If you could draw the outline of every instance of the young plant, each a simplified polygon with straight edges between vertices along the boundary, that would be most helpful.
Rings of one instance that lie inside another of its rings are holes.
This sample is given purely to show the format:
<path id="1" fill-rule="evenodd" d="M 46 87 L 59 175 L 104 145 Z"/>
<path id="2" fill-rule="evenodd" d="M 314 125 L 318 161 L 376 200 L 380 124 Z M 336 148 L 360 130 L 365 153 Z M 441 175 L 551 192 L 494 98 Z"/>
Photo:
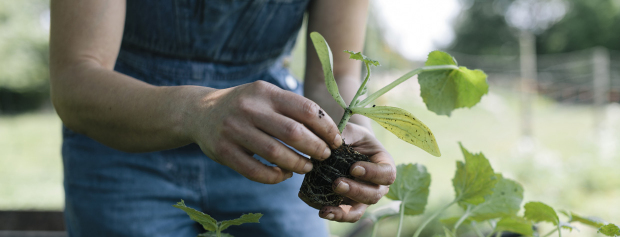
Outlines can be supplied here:
<path id="1" fill-rule="evenodd" d="M 332 53 L 325 39 L 318 32 L 312 32 L 310 36 L 323 68 L 325 82 L 328 91 L 339 105 L 344 109 L 344 114 L 337 126 L 341 134 L 352 114 L 360 114 L 373 120 L 401 139 L 418 147 L 437 157 L 441 155 L 435 138 L 431 130 L 423 123 L 410 113 L 400 108 L 387 106 L 376 106 L 371 104 L 379 97 L 415 75 L 419 74 L 418 79 L 421 86 L 421 95 L 427 105 L 428 109 L 440 115 L 450 115 L 451 111 L 457 108 L 470 107 L 476 104 L 484 94 L 488 93 L 488 86 L 486 82 L 486 74 L 479 70 L 470 70 L 464 67 L 459 67 L 456 62 L 449 54 L 439 51 L 431 52 L 425 65 L 406 74 L 384 87 L 362 99 L 368 92 L 367 84 L 370 78 L 371 66 L 379 66 L 378 62 L 370 59 L 358 52 L 344 51 L 350 54 L 351 59 L 363 61 L 367 72 L 365 77 L 349 105 L 346 104 L 339 92 L 333 73 L 333 60 Z M 332 183 L 339 177 L 353 178 L 349 173 L 350 166 L 359 161 L 369 161 L 368 157 L 357 152 L 344 142 L 341 147 L 332 150 L 332 156 L 324 161 L 312 160 L 314 167 L 310 173 L 306 174 L 300 191 L 301 197 L 306 203 L 318 208 L 322 206 L 339 206 L 344 198 L 332 191 Z"/>
<path id="2" fill-rule="evenodd" d="M 191 219 L 201 224 L 207 232 L 198 235 L 198 237 L 234 237 L 231 235 L 226 233 L 222 233 L 222 231 L 233 225 L 239 225 L 247 223 L 259 223 L 259 219 L 263 216 L 259 213 L 254 213 L 244 214 L 239 218 L 231 220 L 219 221 L 204 213 L 194 209 L 186 206 L 183 200 L 172 206 L 180 209 L 184 211 L 188 214 Z"/>

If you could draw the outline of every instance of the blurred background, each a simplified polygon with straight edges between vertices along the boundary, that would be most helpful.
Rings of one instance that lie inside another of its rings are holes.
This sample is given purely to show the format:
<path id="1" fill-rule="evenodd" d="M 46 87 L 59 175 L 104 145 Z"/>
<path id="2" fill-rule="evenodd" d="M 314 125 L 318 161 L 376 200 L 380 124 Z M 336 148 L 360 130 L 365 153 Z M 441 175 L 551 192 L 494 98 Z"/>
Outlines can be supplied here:
<path id="1" fill-rule="evenodd" d="M 373 70 L 370 90 L 375 90 L 422 64 L 430 51 L 440 49 L 451 53 L 461 65 L 484 70 L 489 76 L 490 91 L 473 109 L 458 109 L 451 117 L 439 116 L 427 110 L 419 95 L 419 87 L 414 78 L 381 98 L 377 103 L 405 108 L 427 124 L 434 132 L 443 155 L 439 159 L 401 140 L 377 125 L 375 133 L 398 163 L 423 163 L 432 175 L 431 191 L 427 210 L 432 210 L 452 200 L 454 195 L 451 183 L 455 168 L 455 161 L 463 159 L 458 146 L 458 140 L 471 151 L 484 153 L 496 171 L 521 183 L 525 190 L 525 201 L 542 201 L 559 210 L 569 210 L 584 215 L 594 215 L 614 223 L 620 223 L 620 153 L 620 4 L 620 0 L 397 0 L 387 1 L 371 0 L 365 50 L 364 54 L 382 63 Z M 61 123 L 49 101 L 48 48 L 49 26 L 49 0 L 0 0 L 0 229 L 14 211 L 32 211 L 38 213 L 59 213 L 63 208 L 62 167 L 60 153 Z M 330 223 L 333 236 L 369 236 L 368 221 L 353 224 Z M 305 38 L 300 36 L 291 58 L 291 70 L 299 79 L 303 78 Z M 379 224 L 380 236 L 395 236 L 398 218 L 386 218 Z M 411 236 L 424 216 L 405 218 L 404 235 Z M 597 236 L 596 231 L 588 227 L 577 225 L 580 231 L 566 232 L 563 236 Z M 460 209 L 449 209 L 444 216 L 459 215 Z M 428 236 L 442 228 L 437 225 L 427 229 Z M 376 206 L 390 205 L 390 200 L 383 200 Z M 540 225 L 542 234 L 552 227 Z"/>

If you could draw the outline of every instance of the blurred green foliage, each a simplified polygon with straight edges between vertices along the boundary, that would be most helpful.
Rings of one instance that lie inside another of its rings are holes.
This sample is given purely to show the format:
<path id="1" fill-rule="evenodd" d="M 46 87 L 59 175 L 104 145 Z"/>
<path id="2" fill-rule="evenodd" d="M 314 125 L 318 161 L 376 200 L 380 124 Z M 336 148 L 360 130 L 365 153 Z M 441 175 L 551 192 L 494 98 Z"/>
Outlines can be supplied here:
<path id="1" fill-rule="evenodd" d="M 541 32 L 537 32 L 537 52 L 541 54 L 569 52 L 591 48 L 597 46 L 603 46 L 610 49 L 620 49 L 620 0 L 563 0 L 567 8 L 566 14 L 557 22 Z M 519 47 L 516 29 L 510 27 L 506 22 L 505 17 L 511 5 L 520 0 L 460 0 L 467 9 L 464 9 L 456 22 L 455 31 L 455 39 L 449 50 L 470 54 L 515 55 L 519 53 Z"/>
<path id="2" fill-rule="evenodd" d="M 0 5 L 0 112 L 13 112 L 26 110 L 36 107 L 47 97 L 49 85 L 49 73 L 48 69 L 49 61 L 49 1 L 43 0 L 1 0 Z"/>

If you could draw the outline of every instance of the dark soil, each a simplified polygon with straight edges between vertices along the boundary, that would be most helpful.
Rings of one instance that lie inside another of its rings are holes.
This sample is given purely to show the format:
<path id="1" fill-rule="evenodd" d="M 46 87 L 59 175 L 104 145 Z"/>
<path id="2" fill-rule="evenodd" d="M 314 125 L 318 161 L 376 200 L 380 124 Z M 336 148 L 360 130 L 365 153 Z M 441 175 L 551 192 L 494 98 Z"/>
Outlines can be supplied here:
<path id="1" fill-rule="evenodd" d="M 343 203 L 344 197 L 333 192 L 334 181 L 340 177 L 344 177 L 354 179 L 349 172 L 352 165 L 359 161 L 370 161 L 368 156 L 361 154 L 353 149 L 351 146 L 343 142 L 343 145 L 338 148 L 333 149 L 330 157 L 323 161 L 312 159 L 313 167 L 312 171 L 306 174 L 300 189 L 300 198 L 305 199 L 304 201 L 313 203 L 308 205 L 318 208 L 324 206 L 338 206 Z"/>

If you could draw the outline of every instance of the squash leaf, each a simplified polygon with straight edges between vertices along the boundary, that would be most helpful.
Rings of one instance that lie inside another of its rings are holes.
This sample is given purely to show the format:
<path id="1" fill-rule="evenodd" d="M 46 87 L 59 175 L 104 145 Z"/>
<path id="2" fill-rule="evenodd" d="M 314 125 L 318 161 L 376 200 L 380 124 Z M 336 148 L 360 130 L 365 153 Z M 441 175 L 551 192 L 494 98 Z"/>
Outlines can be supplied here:
<path id="1" fill-rule="evenodd" d="M 385 196 L 393 200 L 401 200 L 404 204 L 404 214 L 409 215 L 417 215 L 423 213 L 428 200 L 429 188 L 431 181 L 431 177 L 424 166 L 419 164 L 401 164 L 397 166 L 397 176 L 395 182 L 390 186 L 389 191 Z"/>
<path id="2" fill-rule="evenodd" d="M 458 202 L 461 207 L 464 207 L 468 205 L 477 205 L 483 203 L 487 195 L 493 195 L 493 189 L 498 181 L 498 180 L 489 162 L 482 153 L 473 154 L 468 151 L 459 143 L 464 156 L 465 162 L 457 161 L 457 169 L 453 180 L 453 184 Z"/>
<path id="3" fill-rule="evenodd" d="M 524 207 L 525 211 L 524 216 L 525 218 L 534 222 L 548 222 L 554 225 L 559 225 L 559 218 L 557 214 L 554 209 L 547 205 L 541 202 L 528 202 Z"/>
<path id="4" fill-rule="evenodd" d="M 345 52 L 350 54 L 350 59 L 353 59 L 362 61 L 367 64 L 376 66 L 380 66 L 379 62 L 371 59 L 364 55 L 360 52 L 354 52 L 347 50 L 345 50 Z"/>
<path id="5" fill-rule="evenodd" d="M 620 228 L 614 224 L 610 224 L 612 223 L 605 225 L 600 228 L 599 228 L 598 232 L 607 236 L 620 236 Z"/>
<path id="6" fill-rule="evenodd" d="M 205 230 L 212 231 L 216 231 L 218 227 L 217 221 L 209 215 L 194 209 L 186 206 L 183 200 L 180 201 L 182 202 L 179 202 L 175 205 L 172 206 L 180 209 L 184 211 L 189 215 L 191 219 L 201 224 Z"/>
<path id="7" fill-rule="evenodd" d="M 344 101 L 339 92 L 338 87 L 333 74 L 333 56 L 330 48 L 323 36 L 317 32 L 311 32 L 310 36 L 321 63 L 324 74 L 324 78 L 327 88 L 329 92 L 335 100 L 341 107 L 346 109 L 347 107 Z"/>
<path id="8" fill-rule="evenodd" d="M 259 219 L 263 216 L 263 214 L 257 213 L 248 213 L 250 214 L 245 214 L 243 215 L 239 218 L 231 220 L 226 220 L 221 222 L 220 229 L 220 231 L 222 231 L 233 225 L 241 225 L 247 223 L 259 223 Z"/>
<path id="9" fill-rule="evenodd" d="M 486 220 L 516 215 L 520 208 L 523 198 L 523 187 L 518 182 L 505 178 L 500 174 L 495 174 L 498 181 L 494 188 L 492 194 L 485 196 L 485 201 L 482 203 L 472 208 L 471 214 L 471 218 L 479 222 Z"/>
<path id="10" fill-rule="evenodd" d="M 430 129 L 406 110 L 394 107 L 384 106 L 376 106 L 374 107 L 363 108 L 357 107 L 351 108 L 351 111 L 355 114 L 363 115 L 372 119 L 399 138 L 420 148 L 437 157 L 441 156 L 436 140 Z"/>
<path id="11" fill-rule="evenodd" d="M 494 232 L 506 231 L 509 232 L 516 233 L 520 234 L 524 236 L 532 236 L 534 235 L 532 222 L 521 217 L 515 216 L 506 216 L 499 220 L 499 221 L 496 225 Z"/>
<path id="12" fill-rule="evenodd" d="M 454 69 L 450 70 L 430 71 L 420 73 L 418 79 L 421 91 L 421 95 L 428 109 L 439 115 L 445 115 L 450 116 L 451 112 L 458 108 L 470 108 L 479 102 L 482 96 L 488 93 L 487 75 L 482 70 L 471 70 L 461 66 L 458 70 Z M 429 54 L 425 66 L 448 65 L 453 65 L 458 66 L 453 57 L 446 53 L 441 51 L 434 51 Z"/>

